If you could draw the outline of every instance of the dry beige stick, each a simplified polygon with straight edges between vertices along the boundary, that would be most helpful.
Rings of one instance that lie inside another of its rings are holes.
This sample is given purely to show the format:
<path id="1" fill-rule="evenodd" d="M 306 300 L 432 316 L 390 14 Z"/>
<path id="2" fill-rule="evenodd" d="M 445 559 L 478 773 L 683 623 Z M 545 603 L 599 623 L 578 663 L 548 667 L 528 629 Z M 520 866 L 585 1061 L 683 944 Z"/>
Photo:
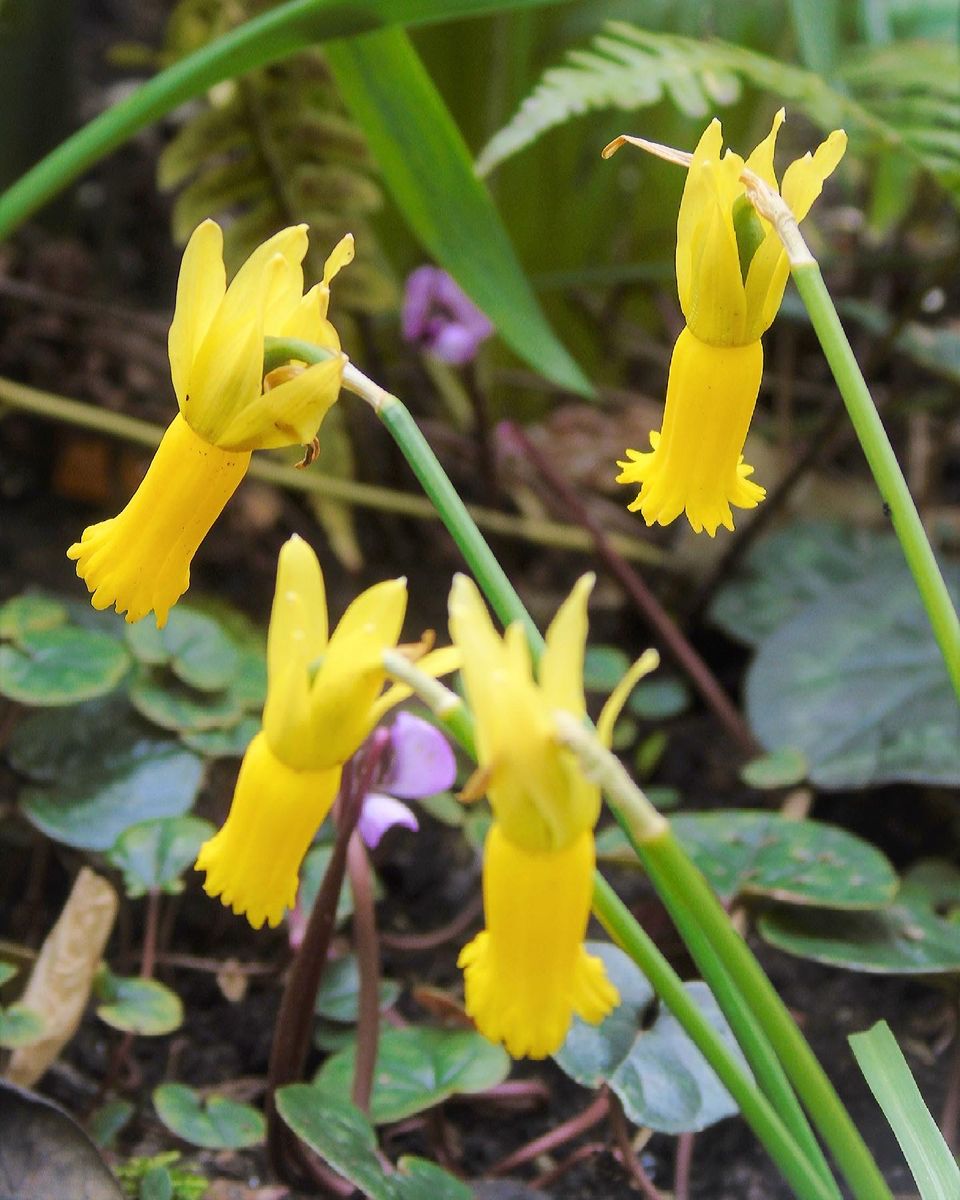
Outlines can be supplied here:
<path id="1" fill-rule="evenodd" d="M 118 906 L 117 894 L 109 882 L 85 867 L 79 872 L 62 913 L 44 941 L 21 1002 L 43 1018 L 45 1035 L 39 1042 L 14 1050 L 5 1074 L 11 1082 L 28 1087 L 34 1084 L 57 1058 L 78 1027 L 89 997 L 93 979 L 114 923 Z"/>

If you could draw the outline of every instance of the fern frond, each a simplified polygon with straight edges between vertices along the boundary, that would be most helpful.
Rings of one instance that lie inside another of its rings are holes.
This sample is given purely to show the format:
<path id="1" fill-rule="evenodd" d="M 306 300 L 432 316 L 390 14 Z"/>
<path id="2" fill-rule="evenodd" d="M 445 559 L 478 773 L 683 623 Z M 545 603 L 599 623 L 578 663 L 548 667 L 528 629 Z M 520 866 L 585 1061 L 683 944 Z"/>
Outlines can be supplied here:
<path id="1" fill-rule="evenodd" d="M 624 22 L 609 22 L 587 49 L 569 52 L 564 65 L 548 69 L 509 123 L 493 137 L 477 159 L 477 170 L 484 175 L 548 130 L 586 112 L 616 108 L 631 112 L 667 98 L 687 116 L 703 118 L 715 107 L 735 103 L 745 83 L 784 100 L 825 130 L 843 126 L 865 154 L 883 148 L 904 153 L 912 162 L 933 174 L 958 205 L 960 201 L 960 139 L 956 134 L 960 92 L 960 50 L 955 44 L 919 42 L 861 50 L 849 55 L 840 71 L 840 90 L 815 73 L 728 43 L 649 33 Z"/>
<path id="2" fill-rule="evenodd" d="M 340 309 L 372 313 L 396 306 L 396 285 L 379 251 L 368 218 L 381 206 L 383 197 L 363 137 L 344 113 L 320 51 L 305 51 L 275 65 L 220 85 L 192 113 L 162 154 L 157 170 L 160 189 L 178 192 L 172 215 L 173 238 L 182 245 L 201 219 L 214 216 L 224 227 L 227 268 L 234 271 L 257 244 L 285 225 L 307 221 L 314 234 L 305 270 L 310 282 L 319 279 L 325 252 L 348 230 L 356 234 L 357 260 L 338 282 L 337 299 Z M 224 5 L 221 0 L 180 0 L 168 24 L 166 56 L 173 59 L 186 45 L 193 49 L 203 37 L 222 30 L 224 18 L 241 19 L 257 10 L 260 0 Z"/>

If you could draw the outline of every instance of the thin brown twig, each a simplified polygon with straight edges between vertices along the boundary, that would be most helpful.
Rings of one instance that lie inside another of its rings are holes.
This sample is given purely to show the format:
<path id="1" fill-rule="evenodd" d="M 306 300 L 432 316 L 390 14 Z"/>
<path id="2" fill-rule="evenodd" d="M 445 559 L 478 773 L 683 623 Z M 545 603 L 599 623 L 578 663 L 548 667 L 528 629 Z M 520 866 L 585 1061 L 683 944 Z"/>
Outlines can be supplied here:
<path id="1" fill-rule="evenodd" d="M 952 1153 L 956 1154 L 960 1141 L 960 995 L 955 1000 L 953 1008 L 954 1018 L 954 1032 L 952 1049 L 949 1059 L 949 1074 L 946 1094 L 940 1120 L 940 1128 L 947 1145 Z"/>
<path id="2" fill-rule="evenodd" d="M 382 945 L 390 949 L 408 952 L 429 951 L 461 935 L 474 921 L 482 909 L 482 899 L 478 893 L 446 924 L 426 932 L 409 934 L 387 931 L 380 931 L 380 940 Z"/>
<path id="3" fill-rule="evenodd" d="M 668 653 L 687 675 L 705 702 L 731 736 L 746 753 L 752 756 L 759 752 L 759 747 L 742 716 L 725 692 L 710 669 L 637 572 L 613 547 L 605 531 L 593 517 L 574 490 L 517 423 L 506 422 L 509 432 L 567 509 L 572 519 L 591 534 L 598 555 L 609 571 L 622 585 Z"/>
<path id="4" fill-rule="evenodd" d="M 631 1141 L 628 1127 L 620 1100 L 615 1094 L 610 1093 L 609 1120 L 621 1161 L 647 1200 L 663 1200 L 663 1196 L 653 1183 L 635 1152 Z"/>
<path id="5" fill-rule="evenodd" d="M 347 870 L 354 902 L 353 937 L 359 972 L 358 1018 L 355 1063 L 351 1097 L 354 1104 L 363 1112 L 369 1112 L 377 1055 L 379 1031 L 379 997 L 380 961 L 371 870 L 365 847 L 355 829 L 349 841 L 347 853 Z"/>
<path id="6" fill-rule="evenodd" d="M 503 1175 L 539 1156 L 560 1146 L 606 1119 L 609 1111 L 609 1093 L 603 1088 L 590 1104 L 581 1113 L 515 1151 L 494 1165 L 488 1172 L 492 1175 Z"/>
<path id="7" fill-rule="evenodd" d="M 692 1174 L 692 1164 L 695 1141 L 695 1136 L 691 1131 L 680 1135 L 677 1141 L 675 1161 L 674 1188 L 674 1200 L 689 1200 L 689 1192 Z"/>
<path id="8" fill-rule="evenodd" d="M 565 1159 L 559 1164 L 533 1179 L 531 1186 L 535 1189 L 547 1189 L 579 1163 L 589 1158 L 608 1152 L 608 1148 L 605 1142 L 594 1141 L 577 1148 Z"/>

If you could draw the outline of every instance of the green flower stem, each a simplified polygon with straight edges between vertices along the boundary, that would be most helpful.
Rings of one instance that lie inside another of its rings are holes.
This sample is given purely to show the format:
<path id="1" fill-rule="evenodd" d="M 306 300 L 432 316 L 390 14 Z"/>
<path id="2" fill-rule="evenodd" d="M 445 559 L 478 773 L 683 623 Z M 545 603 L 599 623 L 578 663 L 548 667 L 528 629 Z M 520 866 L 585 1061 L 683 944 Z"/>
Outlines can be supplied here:
<path id="1" fill-rule="evenodd" d="M 667 828 L 664 834 L 647 811 L 644 818 L 657 835 L 644 845 L 627 824 L 627 834 L 665 902 L 672 906 L 681 934 L 693 953 L 710 939 L 721 962 L 766 1035 L 854 1189 L 857 1200 L 893 1200 L 890 1193 L 859 1134 L 816 1059 L 769 980 L 736 931 L 705 880 Z M 537 657 L 544 643 L 522 603 L 475 527 L 469 532 L 461 525 L 469 517 L 426 441 L 400 401 L 350 366 L 344 374 L 344 385 L 366 400 L 382 418 L 385 411 L 395 418 L 386 424 L 420 480 L 429 480 L 428 495 L 439 498 L 438 509 L 496 611 L 504 623 L 519 619 L 537 635 L 531 639 L 531 652 Z M 654 870 L 662 862 L 663 845 L 671 849 L 670 871 Z M 684 902 L 685 893 L 702 897 L 699 903 Z M 646 809 L 653 809 L 636 788 Z M 661 847 L 659 856 L 648 848 Z M 407 415 L 405 420 L 397 419 L 398 412 Z M 712 959 L 703 956 L 709 968 Z"/>
<path id="2" fill-rule="evenodd" d="M 892 1195 L 872 1156 L 834 1088 L 788 1010 L 707 883 L 669 829 L 658 837 L 642 842 L 630 839 L 659 896 L 663 899 L 688 948 L 709 983 L 713 964 L 719 962 L 735 983 L 743 999 L 778 1054 L 788 1076 L 852 1190 L 856 1200 L 892 1200 Z"/>
<path id="3" fill-rule="evenodd" d="M 343 385 L 369 402 L 396 442 L 473 572 L 480 587 L 505 625 L 518 620 L 523 627 L 535 658 L 539 657 L 544 645 L 543 638 L 499 562 L 472 519 L 466 507 L 409 412 L 400 400 L 363 375 L 351 363 L 344 370 Z"/>
<path id="4" fill-rule="evenodd" d="M 395 23 L 415 25 L 494 12 L 509 6 L 502 0 L 458 0 L 456 5 L 435 0 L 290 0 L 226 33 L 162 71 L 121 102 L 113 105 L 54 149 L 0 196 L 0 238 L 4 237 L 93 164 L 149 124 L 218 83 L 274 62 L 321 41 L 368 32 Z M 536 6 L 543 0 L 516 0 L 509 7 Z"/>
<path id="5" fill-rule="evenodd" d="M 824 1178 L 814 1160 L 805 1155 L 762 1091 L 752 1084 L 717 1032 L 687 993 L 679 977 L 607 882 L 598 872 L 594 884 L 594 912 L 612 938 L 639 966 L 658 995 L 684 1028 L 736 1102 L 742 1114 L 799 1197 L 837 1198 L 840 1194 L 829 1174 Z"/>
<path id="6" fill-rule="evenodd" d="M 680 978 L 599 872 L 595 872 L 593 911 L 618 945 L 635 961 L 665 1005 L 670 1009 L 737 1103 L 742 1114 L 801 1200 L 837 1200 L 839 1193 L 827 1170 L 824 1177 L 818 1146 L 815 1157 L 801 1149 L 787 1125 L 686 991 Z M 389 674 L 413 689 L 475 762 L 476 756 L 473 718 L 460 697 L 439 681 L 423 673 L 404 656 L 394 651 L 384 652 L 384 664 Z M 653 832 L 666 828 L 666 822 L 640 793 L 633 810 L 647 822 L 644 827 Z M 561 733 L 584 727 L 569 714 L 558 714 Z"/>
<path id="7" fill-rule="evenodd" d="M 817 1170 L 835 1200 L 840 1200 L 840 1194 L 824 1156 L 775 1050 L 720 956 L 714 950 L 709 939 L 698 936 L 696 948 L 689 942 L 686 928 L 681 926 L 677 910 L 682 904 L 682 892 L 662 896 L 728 1022 L 764 1094 L 809 1161 Z M 642 848 L 671 836 L 669 823 L 656 809 L 629 776 L 619 759 L 601 744 L 594 731 L 568 713 L 556 712 L 554 716 L 560 738 L 579 758 L 586 774 L 602 788 L 609 806 L 639 856 Z"/>
<path id="8" fill-rule="evenodd" d="M 810 317 L 881 495 L 889 509 L 892 523 L 915 581 L 956 693 L 960 698 L 960 622 L 939 566 L 886 432 L 816 262 L 811 260 L 792 266 L 793 278 Z"/>
<path id="9" fill-rule="evenodd" d="M 801 234 L 796 217 L 775 189 L 748 169 L 741 176 L 752 204 L 773 226 L 783 244 L 797 289 L 807 310 L 883 500 L 888 507 L 893 525 L 918 589 L 955 690 L 960 699 L 960 620 L 892 447 L 820 271 Z"/>

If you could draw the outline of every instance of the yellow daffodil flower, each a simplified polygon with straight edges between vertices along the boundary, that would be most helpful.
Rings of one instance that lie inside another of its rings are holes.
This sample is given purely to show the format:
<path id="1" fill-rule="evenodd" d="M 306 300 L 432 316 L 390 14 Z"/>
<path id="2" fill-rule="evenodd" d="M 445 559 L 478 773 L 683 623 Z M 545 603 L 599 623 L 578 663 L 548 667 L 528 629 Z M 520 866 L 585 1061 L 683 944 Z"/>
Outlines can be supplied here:
<path id="1" fill-rule="evenodd" d="M 599 788 L 585 778 L 574 756 L 556 740 L 553 713 L 564 710 L 584 720 L 583 663 L 587 631 L 587 600 L 594 581 L 590 574 L 580 579 L 550 625 L 536 680 L 522 626 L 513 624 L 500 639 L 473 582 L 460 574 L 454 581 L 449 604 L 451 637 L 461 656 L 464 683 L 476 726 L 478 773 L 495 815 L 484 849 L 483 891 L 486 928 L 462 950 L 458 963 L 465 971 L 466 1010 L 486 1037 L 504 1044 L 512 1056 L 542 1058 L 558 1050 L 576 1013 L 591 1024 L 601 1021 L 620 1000 L 599 959 L 588 955 L 583 945 L 591 905 L 595 859 L 593 832 L 600 808 Z M 651 664 L 645 655 L 610 699 L 597 728 L 607 744 L 617 715 L 633 683 Z"/>
<path id="2" fill-rule="evenodd" d="M 385 679 L 382 652 L 397 645 L 406 609 L 406 584 L 403 578 L 382 582 L 364 591 L 352 602 L 329 639 L 323 576 L 315 554 L 305 541 L 294 535 L 281 549 L 267 645 L 268 690 L 261 731 L 249 745 L 241 766 L 231 810 L 221 830 L 201 848 L 195 867 L 207 873 L 204 888 L 258 928 L 266 921 L 275 927 L 295 900 L 300 863 L 337 794 L 343 765 L 355 752 L 390 705 L 401 696 L 396 688 L 381 696 Z M 420 663 L 430 671 L 429 659 L 444 655 L 442 650 Z"/>
<path id="3" fill-rule="evenodd" d="M 776 138 L 785 113 L 779 110 L 768 135 L 745 161 L 728 149 L 724 155 L 721 122 L 712 120 L 691 157 L 625 136 L 607 147 L 609 152 L 628 140 L 677 161 L 690 161 L 678 219 L 676 262 L 679 298 L 687 324 L 673 350 L 662 430 L 650 434 L 651 452 L 628 449 L 616 482 L 641 485 L 638 497 L 628 508 L 640 511 L 648 524 L 668 524 L 685 511 L 693 530 L 715 536 L 718 525 L 733 530 L 732 506 L 752 509 L 764 498 L 765 490 L 749 478 L 754 469 L 743 462 L 742 452 L 759 389 L 764 361 L 760 339 L 778 312 L 789 271 L 787 256 L 775 229 L 750 205 L 741 176 L 748 169 L 773 188 L 778 188 L 773 162 Z M 784 173 L 781 195 L 799 221 L 806 215 L 845 151 L 846 135 L 835 130 L 817 149 L 792 163 Z"/>
<path id="4" fill-rule="evenodd" d="M 327 319 L 331 279 L 353 256 L 353 237 L 344 237 L 327 260 L 322 282 L 303 294 L 302 262 L 308 246 L 306 225 L 286 228 L 256 249 L 227 287 L 220 226 L 207 219 L 192 234 L 183 257 L 168 345 L 172 379 L 179 407 L 139 488 L 119 516 L 88 527 L 66 553 L 77 562 L 77 575 L 85 581 L 97 610 L 114 606 L 131 623 L 154 611 L 158 627 L 164 626 L 170 609 L 189 586 L 190 564 L 198 546 L 245 475 L 253 450 L 311 443 L 324 416 L 338 396 L 345 361 L 337 333 Z M 330 349 L 331 357 L 320 364 L 286 367 L 263 380 L 264 337 L 299 338 Z"/>

